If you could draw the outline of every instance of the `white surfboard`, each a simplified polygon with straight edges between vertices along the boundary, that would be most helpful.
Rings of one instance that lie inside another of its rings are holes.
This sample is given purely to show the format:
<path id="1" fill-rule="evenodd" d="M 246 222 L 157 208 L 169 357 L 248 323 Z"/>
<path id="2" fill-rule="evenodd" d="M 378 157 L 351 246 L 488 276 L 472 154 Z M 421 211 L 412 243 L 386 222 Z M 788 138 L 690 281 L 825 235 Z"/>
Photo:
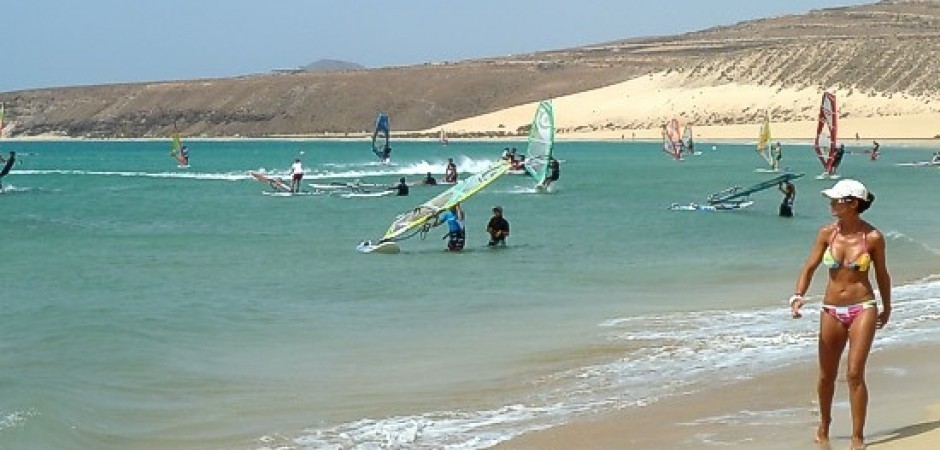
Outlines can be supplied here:
<path id="1" fill-rule="evenodd" d="M 400 252 L 400 247 L 394 242 L 390 241 L 373 244 L 371 241 L 363 241 L 357 246 L 357 250 L 361 253 L 370 253 L 393 254 Z"/>
<path id="2" fill-rule="evenodd" d="M 940 165 L 940 162 L 928 161 L 921 161 L 919 162 L 901 163 L 897 163 L 896 166 L 909 167 L 927 167 Z"/>
<path id="3" fill-rule="evenodd" d="M 384 190 L 386 191 L 366 192 L 351 192 L 339 194 L 340 197 L 345 198 L 358 198 L 381 197 L 393 195 L 397 192 L 390 190 Z"/>
<path id="4" fill-rule="evenodd" d="M 294 193 L 290 192 L 276 191 L 262 191 L 263 196 L 264 195 L 278 197 L 286 197 L 301 196 L 305 196 L 316 195 L 316 193 L 303 191 Z"/>

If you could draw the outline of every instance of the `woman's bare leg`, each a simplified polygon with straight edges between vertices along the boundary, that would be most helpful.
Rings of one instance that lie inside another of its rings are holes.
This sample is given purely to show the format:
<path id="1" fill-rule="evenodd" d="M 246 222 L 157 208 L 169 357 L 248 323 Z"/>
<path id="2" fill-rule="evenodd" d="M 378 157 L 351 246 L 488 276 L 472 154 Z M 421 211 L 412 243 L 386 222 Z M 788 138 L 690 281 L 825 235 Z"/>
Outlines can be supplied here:
<path id="1" fill-rule="evenodd" d="M 858 316 L 848 330 L 849 336 L 849 351 L 847 361 L 847 379 L 852 417 L 852 442 L 851 449 L 858 450 L 865 448 L 864 437 L 864 428 L 867 416 L 868 398 L 868 391 L 865 376 L 867 361 L 875 333 L 878 312 L 876 308 L 869 308 Z"/>
<path id="2" fill-rule="evenodd" d="M 841 356 L 848 339 L 848 330 L 836 319 L 824 312 L 820 314 L 820 327 L 818 347 L 819 376 L 817 384 L 817 389 L 820 414 L 820 422 L 815 436 L 816 442 L 823 444 L 829 442 L 829 430 L 832 420 L 832 407 L 835 390 L 835 382 L 837 378 Z"/>

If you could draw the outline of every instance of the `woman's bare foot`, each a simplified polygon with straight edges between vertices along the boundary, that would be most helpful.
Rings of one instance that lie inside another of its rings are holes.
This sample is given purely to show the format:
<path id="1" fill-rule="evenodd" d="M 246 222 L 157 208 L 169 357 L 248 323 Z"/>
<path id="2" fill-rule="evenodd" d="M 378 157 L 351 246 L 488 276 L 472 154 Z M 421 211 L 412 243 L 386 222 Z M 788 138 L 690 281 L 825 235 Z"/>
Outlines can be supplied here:
<path id="1" fill-rule="evenodd" d="M 850 449 L 853 450 L 864 450 L 868 447 L 867 446 L 862 438 L 854 438 L 853 437 L 852 442 Z"/>
<path id="2" fill-rule="evenodd" d="M 824 425 L 825 424 L 820 424 L 816 432 L 815 438 L 815 442 L 821 446 L 828 446 L 829 442 L 828 430 L 828 426 Z"/>

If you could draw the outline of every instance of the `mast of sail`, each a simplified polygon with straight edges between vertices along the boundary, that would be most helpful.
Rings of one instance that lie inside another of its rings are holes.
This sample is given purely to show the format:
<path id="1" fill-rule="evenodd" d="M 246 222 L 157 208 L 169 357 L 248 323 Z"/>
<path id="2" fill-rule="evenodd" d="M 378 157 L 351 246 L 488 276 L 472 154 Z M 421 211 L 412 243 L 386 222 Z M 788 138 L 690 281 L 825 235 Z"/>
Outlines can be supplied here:
<path id="1" fill-rule="evenodd" d="M 543 183 L 547 176 L 549 158 L 552 154 L 555 131 L 552 102 L 549 100 L 540 102 L 537 108 L 536 113 L 530 126 L 526 156 L 524 167 L 527 173 L 533 177 L 539 185 Z"/>
<path id="2" fill-rule="evenodd" d="M 387 115 L 380 112 L 376 120 L 375 129 L 372 138 L 372 149 L 378 158 L 383 159 L 384 150 L 389 144 L 389 120 Z"/>
<path id="3" fill-rule="evenodd" d="M 823 167 L 826 172 L 832 172 L 837 145 L 837 114 L 836 99 L 834 94 L 828 92 L 824 92 L 820 108 L 817 126 L 816 137 L 814 141 L 814 149 Z"/>
<path id="4" fill-rule="evenodd" d="M 753 193 L 772 188 L 777 187 L 780 183 L 802 177 L 802 173 L 797 174 L 787 173 L 776 177 L 772 179 L 764 181 L 743 189 L 736 187 L 731 188 L 709 195 L 708 200 L 710 204 L 722 203 L 732 201 L 746 197 Z"/>

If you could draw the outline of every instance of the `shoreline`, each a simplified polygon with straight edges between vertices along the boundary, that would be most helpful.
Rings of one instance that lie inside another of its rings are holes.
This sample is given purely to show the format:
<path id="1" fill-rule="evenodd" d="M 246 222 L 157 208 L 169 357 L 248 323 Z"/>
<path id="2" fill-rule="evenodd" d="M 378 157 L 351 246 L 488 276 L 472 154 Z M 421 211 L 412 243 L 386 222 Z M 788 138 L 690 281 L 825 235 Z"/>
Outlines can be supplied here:
<path id="1" fill-rule="evenodd" d="M 740 381 L 724 384 L 701 392 L 672 398 L 644 407 L 582 419 L 552 428 L 526 433 L 492 447 L 497 450 L 517 450 L 642 448 L 652 450 L 701 448 L 705 446 L 766 450 L 801 449 L 829 449 L 812 441 L 818 420 L 815 387 L 815 352 L 807 352 L 803 362 Z M 881 449 L 940 449 L 940 395 L 935 388 L 935 374 L 940 367 L 940 343 L 923 343 L 880 349 L 876 335 L 875 347 L 868 364 L 867 379 L 870 395 L 866 439 L 869 446 Z M 831 448 L 843 448 L 848 445 L 851 427 L 845 379 L 845 360 L 843 356 L 834 402 Z M 890 327 L 878 333 L 890 333 Z"/>
<path id="2" fill-rule="evenodd" d="M 185 137 L 186 142 L 225 142 L 276 141 L 299 142 L 334 141 L 369 141 L 369 136 L 342 137 L 334 136 L 288 136 L 266 137 Z M 166 142 L 171 138 L 95 138 L 56 136 L 27 136 L 23 137 L 8 137 L 0 140 L 0 144 L 38 142 L 67 142 L 76 141 L 99 142 Z M 661 137 L 624 137 L 594 133 L 567 133 L 556 135 L 555 141 L 559 143 L 594 142 L 617 142 L 660 143 Z M 883 138 L 875 137 L 856 141 L 854 138 L 841 141 L 849 147 L 858 146 L 869 146 L 868 139 L 878 140 L 882 145 L 888 144 L 933 147 L 940 148 L 940 138 L 914 137 L 893 137 Z M 735 144 L 745 145 L 757 142 L 757 137 L 744 137 L 726 136 L 722 133 L 715 133 L 715 137 L 710 137 L 704 133 L 697 132 L 696 140 L 700 142 Z M 525 141 L 528 136 L 502 136 L 500 137 L 490 137 L 450 138 L 450 143 L 507 142 Z M 797 138 L 775 137 L 774 140 L 787 144 L 812 144 L 812 136 L 802 136 Z M 437 142 L 437 138 L 415 138 L 396 136 L 394 132 L 391 137 L 400 142 Z"/>

